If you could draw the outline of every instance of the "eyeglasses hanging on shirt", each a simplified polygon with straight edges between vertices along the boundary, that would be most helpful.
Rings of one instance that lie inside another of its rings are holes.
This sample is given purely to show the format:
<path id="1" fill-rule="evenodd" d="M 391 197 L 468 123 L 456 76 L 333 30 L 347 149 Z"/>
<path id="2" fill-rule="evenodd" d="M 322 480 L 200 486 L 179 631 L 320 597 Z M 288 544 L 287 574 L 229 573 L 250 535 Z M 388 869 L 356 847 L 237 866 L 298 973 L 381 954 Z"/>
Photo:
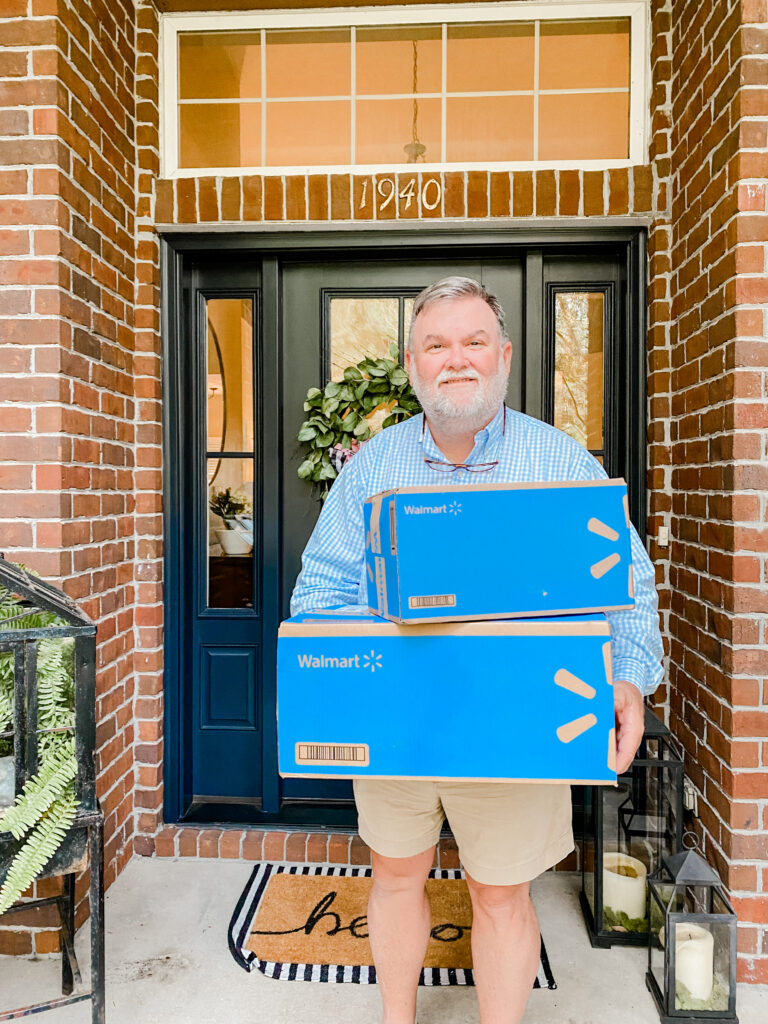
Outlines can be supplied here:
<path id="1" fill-rule="evenodd" d="M 425 458 L 424 463 L 431 469 L 437 472 L 446 473 L 451 473 L 458 470 L 465 470 L 471 473 L 482 473 L 489 472 L 499 464 L 499 460 L 487 463 L 480 463 L 472 464 L 460 463 L 458 464 Z"/>

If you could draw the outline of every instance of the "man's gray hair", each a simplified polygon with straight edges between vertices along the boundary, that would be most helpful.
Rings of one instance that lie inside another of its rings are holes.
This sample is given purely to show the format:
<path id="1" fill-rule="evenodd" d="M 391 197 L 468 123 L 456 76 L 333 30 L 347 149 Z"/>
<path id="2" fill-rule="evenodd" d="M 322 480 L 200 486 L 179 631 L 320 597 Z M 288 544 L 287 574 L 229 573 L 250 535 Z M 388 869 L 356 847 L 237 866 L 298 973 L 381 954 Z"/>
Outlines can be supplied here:
<path id="1" fill-rule="evenodd" d="M 450 276 L 441 279 L 422 290 L 415 298 L 410 322 L 408 338 L 408 348 L 412 350 L 414 325 L 420 313 L 428 306 L 435 302 L 470 297 L 478 297 L 485 301 L 494 313 L 498 324 L 501 346 L 509 340 L 506 330 L 504 311 L 498 298 L 486 289 L 484 285 L 471 278 L 459 276 Z"/>

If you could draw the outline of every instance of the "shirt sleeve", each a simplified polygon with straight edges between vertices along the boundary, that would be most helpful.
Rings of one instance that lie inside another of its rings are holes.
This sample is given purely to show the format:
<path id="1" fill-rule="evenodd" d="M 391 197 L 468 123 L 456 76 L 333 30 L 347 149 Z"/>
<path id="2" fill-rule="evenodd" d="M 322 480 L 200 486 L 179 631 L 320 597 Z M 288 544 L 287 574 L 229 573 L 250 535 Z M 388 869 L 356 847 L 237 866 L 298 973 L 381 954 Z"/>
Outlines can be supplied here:
<path id="1" fill-rule="evenodd" d="M 302 557 L 302 568 L 297 579 L 291 601 L 291 615 L 348 605 L 359 605 L 364 565 L 364 523 L 363 510 L 364 500 L 360 468 L 361 456 L 359 452 L 344 467 L 332 486 Z"/>
<path id="2" fill-rule="evenodd" d="M 656 690 L 663 678 L 663 645 L 660 629 L 654 567 L 634 526 L 630 526 L 635 602 L 635 608 L 605 613 L 611 632 L 614 680 L 627 680 L 638 688 L 645 697 Z M 587 479 L 608 478 L 603 468 L 586 450 L 579 450 L 572 467 L 572 479 Z"/>

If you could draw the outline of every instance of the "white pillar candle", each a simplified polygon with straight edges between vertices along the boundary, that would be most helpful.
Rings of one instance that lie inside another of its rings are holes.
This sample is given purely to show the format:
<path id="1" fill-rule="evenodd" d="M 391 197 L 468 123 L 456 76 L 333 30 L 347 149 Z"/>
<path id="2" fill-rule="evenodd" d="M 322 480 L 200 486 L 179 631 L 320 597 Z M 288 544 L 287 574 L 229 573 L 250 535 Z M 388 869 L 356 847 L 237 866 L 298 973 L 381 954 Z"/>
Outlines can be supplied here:
<path id="1" fill-rule="evenodd" d="M 675 962 L 675 983 L 683 983 L 693 998 L 707 1002 L 711 997 L 714 979 L 714 942 L 712 933 L 707 929 L 695 924 L 678 923 L 676 927 Z"/>
<path id="2" fill-rule="evenodd" d="M 603 858 L 603 906 L 610 909 L 615 913 L 623 912 L 631 919 L 644 919 L 646 915 L 646 877 L 647 871 L 645 865 L 639 859 L 617 852 L 605 852 Z"/>

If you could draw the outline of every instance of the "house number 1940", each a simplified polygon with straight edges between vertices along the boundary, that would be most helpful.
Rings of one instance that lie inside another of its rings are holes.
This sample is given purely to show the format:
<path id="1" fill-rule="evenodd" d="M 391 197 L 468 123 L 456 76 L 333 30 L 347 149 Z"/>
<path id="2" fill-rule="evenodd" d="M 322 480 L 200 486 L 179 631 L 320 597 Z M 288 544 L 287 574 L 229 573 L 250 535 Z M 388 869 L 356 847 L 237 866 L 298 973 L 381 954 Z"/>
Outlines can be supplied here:
<path id="1" fill-rule="evenodd" d="M 399 191 L 395 177 L 383 177 L 376 180 L 375 190 L 381 200 L 377 207 L 380 212 L 385 209 L 398 197 L 401 202 L 401 209 L 408 210 L 418 195 L 417 179 L 413 177 L 404 182 Z M 442 184 L 438 178 L 428 178 L 422 182 L 420 194 L 422 208 L 428 211 L 434 210 L 440 203 L 442 196 Z M 369 179 L 365 179 L 362 184 L 359 209 L 365 209 L 369 199 Z"/>

